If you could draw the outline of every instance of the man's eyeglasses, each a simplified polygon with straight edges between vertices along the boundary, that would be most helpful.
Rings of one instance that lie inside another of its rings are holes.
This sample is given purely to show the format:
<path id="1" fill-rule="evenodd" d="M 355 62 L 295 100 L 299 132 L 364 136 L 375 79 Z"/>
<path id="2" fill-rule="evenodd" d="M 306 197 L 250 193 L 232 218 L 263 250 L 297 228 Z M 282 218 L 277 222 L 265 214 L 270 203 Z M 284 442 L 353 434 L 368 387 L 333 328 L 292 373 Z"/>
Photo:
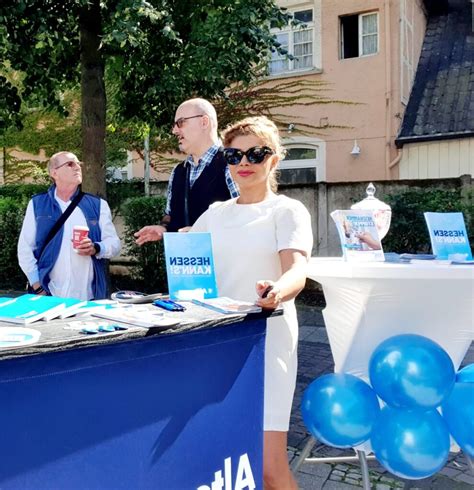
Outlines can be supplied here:
<path id="1" fill-rule="evenodd" d="M 175 121 L 174 122 L 172 126 L 172 129 L 174 129 L 174 127 L 182 128 L 186 120 L 187 120 L 200 117 L 204 117 L 204 115 L 197 115 L 193 116 L 187 117 L 182 117 L 178 119 Z"/>
<path id="2" fill-rule="evenodd" d="M 62 167 L 67 166 L 70 168 L 72 168 L 77 165 L 77 166 L 82 167 L 83 163 L 84 162 L 76 161 L 68 161 L 54 168 L 57 169 L 58 169 Z"/>
<path id="3" fill-rule="evenodd" d="M 244 152 L 244 151 L 234 148 L 224 148 L 223 153 L 224 158 L 227 164 L 232 165 L 236 165 L 240 163 L 245 155 L 249 163 L 255 164 L 259 164 L 263 162 L 268 155 L 273 155 L 274 151 L 270 148 L 266 146 L 256 146 L 251 148 L 250 148 Z"/>

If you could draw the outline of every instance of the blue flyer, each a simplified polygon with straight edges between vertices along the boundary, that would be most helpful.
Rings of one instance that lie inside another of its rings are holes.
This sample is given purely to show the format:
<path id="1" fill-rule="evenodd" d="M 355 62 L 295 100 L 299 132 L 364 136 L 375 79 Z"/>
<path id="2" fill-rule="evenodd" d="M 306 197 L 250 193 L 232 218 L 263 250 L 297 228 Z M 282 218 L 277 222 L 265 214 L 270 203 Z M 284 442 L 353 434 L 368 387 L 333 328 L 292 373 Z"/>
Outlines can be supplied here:
<path id="1" fill-rule="evenodd" d="M 428 228 L 433 252 L 438 259 L 461 260 L 471 260 L 473 258 L 465 225 L 463 213 L 459 212 L 443 213 L 425 212 L 424 215 Z"/>
<path id="2" fill-rule="evenodd" d="M 204 299 L 214 298 L 218 296 L 213 257 L 211 237 L 210 233 L 169 233 L 164 233 L 164 246 L 166 261 L 167 278 L 170 298 L 179 300 Z"/>

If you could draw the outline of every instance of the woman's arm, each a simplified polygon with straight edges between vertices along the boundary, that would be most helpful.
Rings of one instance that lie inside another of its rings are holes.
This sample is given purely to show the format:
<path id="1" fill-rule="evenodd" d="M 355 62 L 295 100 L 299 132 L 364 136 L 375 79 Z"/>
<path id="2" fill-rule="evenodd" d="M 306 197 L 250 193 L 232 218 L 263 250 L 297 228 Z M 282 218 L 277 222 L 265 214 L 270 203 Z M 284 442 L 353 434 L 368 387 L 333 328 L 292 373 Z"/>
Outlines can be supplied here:
<path id="1" fill-rule="evenodd" d="M 307 260 L 306 256 L 302 251 L 291 249 L 286 249 L 279 252 L 282 271 L 282 275 L 276 282 L 268 280 L 261 280 L 256 283 L 256 290 L 259 297 L 256 304 L 263 308 L 270 309 L 274 309 L 283 301 L 287 301 L 296 297 L 305 286 L 306 278 Z M 260 297 L 269 286 L 273 287 L 268 293 L 265 298 Z"/>

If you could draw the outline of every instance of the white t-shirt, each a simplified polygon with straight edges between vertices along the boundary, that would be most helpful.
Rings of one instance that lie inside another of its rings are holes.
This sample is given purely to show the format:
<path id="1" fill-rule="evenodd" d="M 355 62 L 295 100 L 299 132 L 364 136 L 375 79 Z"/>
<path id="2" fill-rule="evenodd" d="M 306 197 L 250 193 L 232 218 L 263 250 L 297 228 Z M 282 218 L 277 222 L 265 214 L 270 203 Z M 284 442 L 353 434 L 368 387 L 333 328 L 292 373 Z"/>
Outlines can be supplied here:
<path id="1" fill-rule="evenodd" d="M 201 232 L 206 231 L 211 233 L 218 291 L 219 295 L 252 302 L 257 299 L 255 285 L 258 280 L 278 280 L 282 273 L 279 251 L 287 249 L 297 249 L 310 258 L 313 238 L 310 215 L 306 208 L 300 202 L 281 195 L 272 195 L 267 199 L 257 204 L 238 204 L 236 199 L 215 203 L 198 219 L 190 232 Z M 265 374 L 265 411 L 264 426 L 265 430 L 287 431 L 296 379 L 298 328 L 294 300 L 283 303 L 284 316 L 269 318 L 266 339 Z"/>

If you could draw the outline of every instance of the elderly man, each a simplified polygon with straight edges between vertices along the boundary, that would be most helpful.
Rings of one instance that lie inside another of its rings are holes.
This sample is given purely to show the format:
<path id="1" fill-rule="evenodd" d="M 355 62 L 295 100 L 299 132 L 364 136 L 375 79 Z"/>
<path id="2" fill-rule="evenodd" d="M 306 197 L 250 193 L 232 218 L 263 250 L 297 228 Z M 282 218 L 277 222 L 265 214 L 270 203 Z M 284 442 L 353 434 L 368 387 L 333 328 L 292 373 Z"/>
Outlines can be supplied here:
<path id="1" fill-rule="evenodd" d="M 135 234 L 137 244 L 141 245 L 147 242 L 161 240 L 165 231 L 176 231 L 191 226 L 204 211 L 213 203 L 217 201 L 223 201 L 239 195 L 237 187 L 223 158 L 217 131 L 217 117 L 215 109 L 206 99 L 194 98 L 183 102 L 177 109 L 173 126 L 173 133 L 178 139 L 179 149 L 188 156 L 185 160 L 176 166 L 172 171 L 168 185 L 167 203 L 164 217 L 159 225 L 145 226 Z"/>
<path id="2" fill-rule="evenodd" d="M 105 201 L 96 196 L 82 192 L 79 188 L 82 182 L 82 174 L 81 163 L 72 152 L 62 151 L 52 156 L 48 164 L 49 174 L 54 183 L 47 192 L 33 196 L 28 205 L 18 243 L 18 257 L 20 266 L 27 277 L 32 290 L 37 294 L 48 294 L 61 297 L 71 297 L 85 300 L 107 298 L 107 290 L 104 260 L 117 255 L 121 247 L 120 240 L 112 223 L 110 208 Z M 88 227 L 88 234 L 74 249 L 72 241 L 74 226 Z"/>

